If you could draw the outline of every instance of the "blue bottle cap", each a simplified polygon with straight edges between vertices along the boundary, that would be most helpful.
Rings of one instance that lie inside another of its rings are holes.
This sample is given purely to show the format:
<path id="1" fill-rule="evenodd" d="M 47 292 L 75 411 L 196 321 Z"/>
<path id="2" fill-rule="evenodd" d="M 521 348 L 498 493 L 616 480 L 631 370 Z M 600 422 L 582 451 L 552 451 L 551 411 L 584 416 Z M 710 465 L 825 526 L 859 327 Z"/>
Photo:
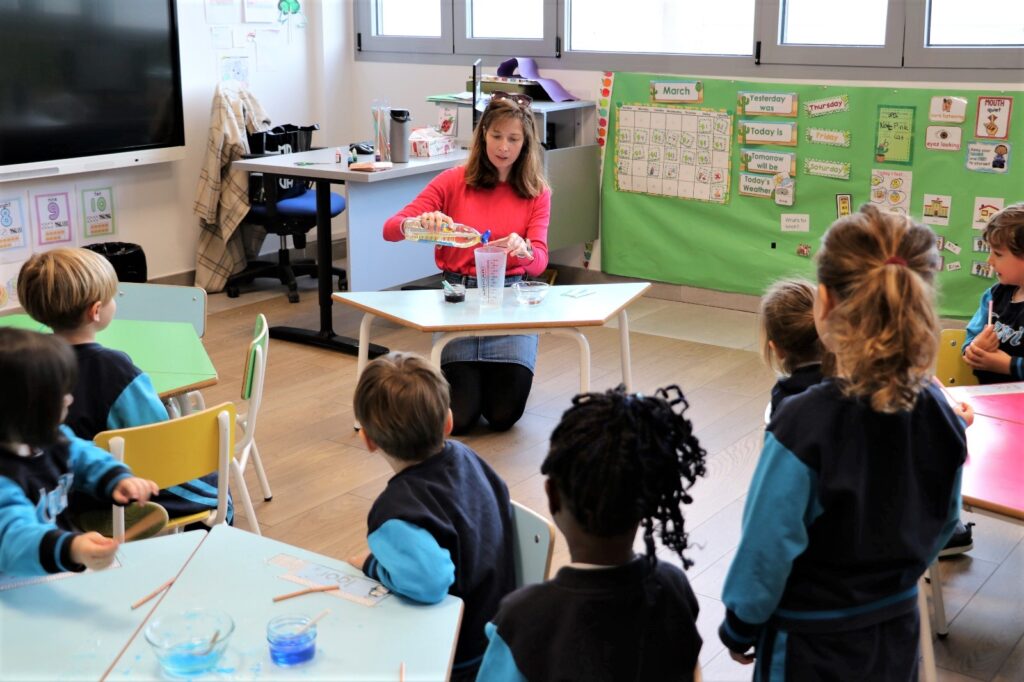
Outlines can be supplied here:
<path id="1" fill-rule="evenodd" d="M 490 240 L 491 232 L 490 230 L 486 230 L 481 236 L 481 241 L 484 245 L 488 244 L 489 240 Z"/>

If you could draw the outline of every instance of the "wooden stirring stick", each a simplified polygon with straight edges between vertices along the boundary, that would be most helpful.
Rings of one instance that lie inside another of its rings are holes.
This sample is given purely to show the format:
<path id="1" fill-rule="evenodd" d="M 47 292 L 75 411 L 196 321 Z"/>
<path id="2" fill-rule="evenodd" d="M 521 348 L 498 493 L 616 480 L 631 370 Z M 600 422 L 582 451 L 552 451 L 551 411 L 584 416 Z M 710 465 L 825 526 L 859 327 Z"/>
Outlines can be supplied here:
<path id="1" fill-rule="evenodd" d="M 294 635 L 300 635 L 306 632 L 314 625 L 319 621 L 330 613 L 330 609 L 326 609 L 309 621 L 303 626 L 294 633 Z"/>
<path id="2" fill-rule="evenodd" d="M 336 585 L 325 585 L 307 588 L 293 592 L 273 597 L 273 602 L 277 602 L 311 593 L 331 591 L 340 589 L 340 585 L 334 584 Z"/>
<path id="3" fill-rule="evenodd" d="M 194 655 L 199 656 L 205 656 L 209 654 L 213 651 L 215 645 L 219 638 L 220 632 L 221 631 L 217 630 L 212 637 L 206 649 L 199 653 Z"/>
<path id="4" fill-rule="evenodd" d="M 125 542 L 131 541 L 139 535 L 149 530 L 163 520 L 164 516 L 161 509 L 153 509 L 152 511 L 125 531 L 124 538 Z"/>
<path id="5" fill-rule="evenodd" d="M 131 604 L 131 609 L 133 610 L 146 603 L 168 588 L 174 583 L 175 579 L 172 578 L 161 585 L 146 596 Z"/>

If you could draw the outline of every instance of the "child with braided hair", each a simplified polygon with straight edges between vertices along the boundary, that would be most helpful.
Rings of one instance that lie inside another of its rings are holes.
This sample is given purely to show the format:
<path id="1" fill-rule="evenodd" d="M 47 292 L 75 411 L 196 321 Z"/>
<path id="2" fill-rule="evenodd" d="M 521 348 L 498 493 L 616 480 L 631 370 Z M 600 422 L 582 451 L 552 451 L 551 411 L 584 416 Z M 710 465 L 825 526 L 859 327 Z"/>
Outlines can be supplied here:
<path id="1" fill-rule="evenodd" d="M 561 569 L 552 581 L 523 588 L 506 597 L 486 630 L 490 641 L 477 679 L 490 682 L 551 679 L 608 680 L 700 680 L 698 656 L 702 642 L 696 628 L 697 600 L 682 570 L 656 558 L 655 529 L 663 544 L 688 567 L 692 562 L 682 555 L 688 544 L 680 505 L 692 502 L 688 489 L 705 473 L 705 455 L 684 412 L 689 406 L 677 385 L 659 389 L 654 396 L 627 393 L 621 386 L 608 392 L 577 395 L 552 434 L 549 453 L 542 466 L 550 513 L 568 542 L 572 563 Z M 639 527 L 643 527 L 644 556 L 636 556 L 633 549 Z"/>

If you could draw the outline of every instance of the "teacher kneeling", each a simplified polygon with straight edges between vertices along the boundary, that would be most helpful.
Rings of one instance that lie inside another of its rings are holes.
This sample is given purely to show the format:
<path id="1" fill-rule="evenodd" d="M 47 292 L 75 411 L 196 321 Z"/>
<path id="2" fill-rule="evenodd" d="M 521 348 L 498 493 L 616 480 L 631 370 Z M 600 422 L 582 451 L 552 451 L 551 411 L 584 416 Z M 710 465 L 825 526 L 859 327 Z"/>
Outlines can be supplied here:
<path id="1" fill-rule="evenodd" d="M 547 234 L 550 212 L 551 193 L 544 174 L 530 98 L 516 94 L 494 93 L 476 128 L 467 165 L 441 172 L 411 203 L 384 224 L 384 239 L 391 241 L 403 241 L 405 220 L 416 217 L 427 229 L 438 230 L 445 224 L 458 223 L 491 233 L 491 245 L 504 247 L 507 254 L 505 286 L 544 271 L 548 263 Z M 492 430 L 507 430 L 522 417 L 532 384 L 538 342 L 537 335 L 462 337 L 445 346 L 441 360 L 443 372 L 450 385 L 455 435 L 467 431 L 483 416 Z M 447 282 L 464 284 L 468 288 L 477 287 L 473 249 L 436 246 L 435 259 Z"/>

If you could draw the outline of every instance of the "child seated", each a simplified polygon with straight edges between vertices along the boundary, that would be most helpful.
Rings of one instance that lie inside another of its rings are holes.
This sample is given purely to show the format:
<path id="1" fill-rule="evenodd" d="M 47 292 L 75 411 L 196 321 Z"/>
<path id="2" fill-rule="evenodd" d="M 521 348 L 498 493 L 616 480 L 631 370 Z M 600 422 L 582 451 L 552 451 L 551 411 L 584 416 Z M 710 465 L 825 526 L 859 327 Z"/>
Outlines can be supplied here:
<path id="1" fill-rule="evenodd" d="M 143 503 L 158 490 L 154 482 L 133 477 L 129 469 L 103 450 L 74 436 L 61 422 L 71 400 L 70 391 L 75 382 L 76 358 L 66 342 L 55 336 L 10 328 L 0 328 L 0 374 L 5 380 L 0 396 L 0 574 L 29 575 L 104 568 L 112 562 L 119 543 L 94 532 L 78 533 L 69 519 L 68 496 L 72 490 L 87 490 L 109 504 Z"/>
<path id="2" fill-rule="evenodd" d="M 452 428 L 448 383 L 438 370 L 416 355 L 393 353 L 370 362 L 361 374 L 354 396 L 355 415 L 361 425 L 360 434 L 370 452 L 379 451 L 395 473 L 368 513 L 368 551 L 350 561 L 395 592 L 421 603 L 438 603 L 448 593 L 464 599 L 465 607 L 453 665 L 452 680 L 473 680 L 486 644 L 484 625 L 494 616 L 500 599 L 514 588 L 513 539 L 511 503 L 506 485 L 490 467 L 466 445 L 446 438 Z"/>
<path id="3" fill-rule="evenodd" d="M 774 385 L 771 392 L 771 413 L 774 413 L 783 399 L 795 395 L 820 382 L 823 375 L 822 361 L 825 353 L 814 324 L 813 312 L 814 286 L 808 281 L 794 278 L 780 280 L 772 284 L 762 298 L 760 309 L 761 317 L 761 353 L 766 365 L 784 375 Z"/>
<path id="4" fill-rule="evenodd" d="M 959 515 L 961 470 L 966 456 L 965 419 L 971 417 L 969 408 L 953 410 L 931 378 L 938 334 L 934 284 L 939 258 L 933 232 L 901 215 L 883 213 L 869 203 L 857 213 L 837 220 L 824 235 L 818 255 L 814 319 L 823 344 L 836 358 L 834 375 L 783 402 L 769 424 L 745 505 L 741 539 L 722 590 L 726 614 L 718 634 L 736 661 L 756 662 L 754 680 L 917 680 L 918 638 L 917 581 L 951 536 Z"/>
<path id="5" fill-rule="evenodd" d="M 96 343 L 96 334 L 107 327 L 115 316 L 118 280 L 111 264 L 96 252 L 79 248 L 59 248 L 33 255 L 21 268 L 18 281 L 18 296 L 27 313 L 35 320 L 52 328 L 54 333 L 70 343 L 77 357 L 78 379 L 72 391 L 73 399 L 65 423 L 79 437 L 90 440 L 102 431 L 150 424 L 168 419 L 168 414 L 148 376 L 135 366 L 127 354 Z M 161 491 L 154 501 L 165 507 L 170 517 L 181 517 L 217 508 L 217 473 L 211 473 L 201 478 Z M 103 509 L 103 502 L 84 496 L 74 504 L 82 512 Z M 233 510 L 229 498 L 227 521 L 232 522 Z"/>
<path id="6" fill-rule="evenodd" d="M 688 544 L 680 504 L 691 502 L 688 490 L 704 472 L 704 453 L 683 414 L 688 406 L 677 386 L 659 389 L 653 397 L 627 393 L 622 386 L 606 392 L 577 395 L 553 432 L 549 454 L 542 465 L 550 512 L 568 543 L 572 561 L 549 582 L 524 587 L 504 599 L 494 621 L 486 627 L 490 641 L 478 679 L 490 682 L 509 680 L 700 680 L 698 657 L 702 642 L 696 627 L 698 602 L 682 570 L 656 558 L 654 532 L 656 522 L 663 545 L 678 555 L 686 567 L 692 564 L 681 554 Z M 635 556 L 633 548 L 639 526 L 643 526 L 645 556 Z"/>
<path id="7" fill-rule="evenodd" d="M 991 249 L 987 262 L 994 268 L 999 281 L 984 293 L 978 310 L 968 324 L 963 354 L 965 360 L 973 369 L 982 384 L 1024 380 L 1024 281 L 1024 201 L 1005 208 L 993 216 L 986 226 L 984 237 Z"/>

